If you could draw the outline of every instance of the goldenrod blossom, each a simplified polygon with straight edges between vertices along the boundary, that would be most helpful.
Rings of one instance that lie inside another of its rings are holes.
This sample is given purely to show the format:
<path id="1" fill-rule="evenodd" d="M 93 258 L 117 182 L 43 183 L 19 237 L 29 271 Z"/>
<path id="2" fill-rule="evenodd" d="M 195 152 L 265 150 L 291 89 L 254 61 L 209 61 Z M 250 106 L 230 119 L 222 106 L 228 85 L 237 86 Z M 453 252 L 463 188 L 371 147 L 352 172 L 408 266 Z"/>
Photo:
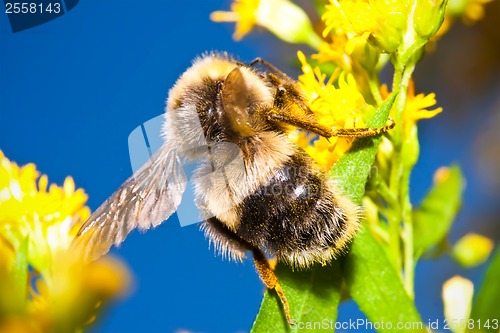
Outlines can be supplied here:
<path id="1" fill-rule="evenodd" d="M 311 56 L 311 58 L 316 60 L 321 63 L 325 63 L 329 62 L 332 63 L 337 64 L 343 69 L 350 72 L 351 66 L 351 60 L 349 55 L 345 51 L 347 40 L 346 35 L 332 35 L 332 42 L 322 42 L 319 47 L 319 52 Z"/>
<path id="2" fill-rule="evenodd" d="M 327 36 L 332 30 L 335 34 L 345 34 L 349 40 L 346 46 L 346 53 L 351 54 L 357 44 L 369 41 L 374 43 L 380 47 L 383 52 L 391 53 L 395 51 L 402 41 L 407 24 L 408 14 L 410 11 L 410 4 L 403 0 L 374 0 L 370 1 L 360 0 L 346 0 L 342 1 L 334 0 L 330 0 L 330 4 L 326 6 L 326 11 L 322 18 L 325 22 L 326 28 L 323 33 L 323 36 Z"/>
<path id="3" fill-rule="evenodd" d="M 91 211 L 84 204 L 88 198 L 82 189 L 76 190 L 72 177 L 67 177 L 62 188 L 52 184 L 47 190 L 48 182 L 47 176 L 43 175 L 37 181 L 39 174 L 33 164 L 29 164 L 23 167 L 19 167 L 10 161 L 0 152 L 0 233 L 18 250 L 21 243 L 28 237 L 28 261 L 38 270 L 44 272 L 50 268 L 49 263 L 51 259 L 57 252 L 68 248 L 81 223 L 89 217 Z"/>
<path id="4" fill-rule="evenodd" d="M 210 17 L 212 21 L 219 22 L 236 22 L 236 26 L 235 31 L 233 36 L 235 40 L 240 40 L 253 29 L 254 26 L 257 22 L 256 14 L 258 6 L 259 6 L 260 0 L 235 0 L 231 5 L 231 12 L 219 11 L 213 12 Z"/>
<path id="5" fill-rule="evenodd" d="M 319 123 L 330 128 L 342 128 L 365 127 L 364 116 L 373 108 L 365 102 L 363 96 L 358 90 L 353 76 L 349 74 L 332 75 L 328 81 L 326 81 L 326 74 L 322 73 L 318 67 L 313 69 L 308 63 L 303 53 L 299 52 L 298 57 L 302 65 L 303 74 L 299 76 L 298 82 L 299 86 L 308 98 L 308 105 Z M 327 170 L 351 147 L 352 139 L 332 137 L 328 139 L 308 133 L 295 133 L 290 137 L 308 153 L 321 166 Z M 333 86 L 333 81 L 338 77 L 338 87 Z"/>
<path id="6" fill-rule="evenodd" d="M 427 110 L 436 104 L 435 93 L 431 93 L 427 95 L 422 93 L 415 96 L 415 89 L 413 81 L 411 80 L 408 87 L 407 99 L 405 108 L 403 114 L 403 122 L 402 126 L 407 129 L 416 124 L 417 121 L 423 119 L 428 119 L 432 118 L 443 111 L 441 107 L 431 110 Z M 388 90 L 386 85 L 381 85 L 381 94 L 384 99 L 389 96 Z"/>
<path id="7" fill-rule="evenodd" d="M 414 95 L 414 90 L 412 89 L 409 94 L 407 104 L 405 110 L 404 117 L 403 121 L 408 121 L 416 122 L 421 119 L 428 119 L 432 118 L 443 111 L 441 107 L 431 110 L 426 109 L 436 104 L 435 93 L 431 93 L 427 95 L 422 94 Z M 413 87 L 412 83 L 409 88 Z"/>
<path id="8" fill-rule="evenodd" d="M 233 36 L 235 40 L 239 40 L 249 33 L 256 24 L 267 29 L 279 38 L 289 43 L 305 43 L 316 49 L 320 45 L 321 41 L 320 37 L 314 32 L 312 25 L 306 13 L 299 7 L 288 0 L 235 0 L 231 5 L 231 12 L 219 11 L 213 12 L 210 17 L 214 22 L 236 22 L 236 28 Z"/>
<path id="9" fill-rule="evenodd" d="M 66 178 L 63 187 L 48 184 L 48 178 L 44 175 L 40 176 L 34 164 L 21 167 L 10 161 L 0 152 L 0 332 L 77 332 L 92 319 L 99 305 L 125 292 L 130 282 L 130 277 L 126 268 L 117 261 L 105 258 L 93 263 L 85 265 L 79 252 L 69 247 L 81 224 L 90 216 L 90 209 L 84 205 L 88 196 L 80 189 L 76 190 L 74 182 L 71 177 Z"/>

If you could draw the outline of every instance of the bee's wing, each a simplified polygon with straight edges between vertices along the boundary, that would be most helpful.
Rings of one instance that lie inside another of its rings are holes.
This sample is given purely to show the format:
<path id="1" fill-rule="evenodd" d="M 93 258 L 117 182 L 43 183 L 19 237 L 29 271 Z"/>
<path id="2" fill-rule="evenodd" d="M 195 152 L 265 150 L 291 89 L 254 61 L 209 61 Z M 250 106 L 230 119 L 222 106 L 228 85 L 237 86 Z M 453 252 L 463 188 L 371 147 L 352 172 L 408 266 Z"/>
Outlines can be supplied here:
<path id="1" fill-rule="evenodd" d="M 129 232 L 136 228 L 144 230 L 157 226 L 170 217 L 176 210 L 181 201 L 186 185 L 186 176 L 183 170 L 179 157 L 174 149 L 173 150 L 167 141 L 153 156 L 149 161 L 132 176 L 96 210 L 80 229 L 74 241 L 72 246 L 77 247 L 82 251 L 86 261 L 94 260 L 108 252 L 112 245 L 117 245 L 124 241 Z"/>

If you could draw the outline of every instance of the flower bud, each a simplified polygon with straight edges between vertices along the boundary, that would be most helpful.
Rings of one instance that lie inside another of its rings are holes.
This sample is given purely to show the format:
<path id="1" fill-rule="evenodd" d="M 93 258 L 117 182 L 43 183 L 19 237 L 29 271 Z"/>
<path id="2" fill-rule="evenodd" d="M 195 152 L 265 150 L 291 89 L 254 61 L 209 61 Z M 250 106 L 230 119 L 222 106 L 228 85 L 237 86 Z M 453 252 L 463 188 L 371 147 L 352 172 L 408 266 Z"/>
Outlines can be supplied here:
<path id="1" fill-rule="evenodd" d="M 351 56 L 355 61 L 361 65 L 363 69 L 369 73 L 375 73 L 377 64 L 378 64 L 380 57 L 380 49 L 374 46 L 369 43 L 359 43 L 354 49 Z"/>
<path id="2" fill-rule="evenodd" d="M 447 3 L 447 0 L 417 0 L 417 4 L 413 15 L 414 29 L 417 34 L 424 39 L 428 39 L 434 35 L 439 29 L 444 19 L 444 16 Z"/>
<path id="3" fill-rule="evenodd" d="M 469 233 L 463 237 L 454 245 L 453 250 L 453 255 L 454 259 L 458 261 L 462 266 L 467 267 L 471 267 L 476 266 L 484 262 L 489 256 L 493 248 L 493 241 L 486 237 L 473 233 Z"/>
<path id="4" fill-rule="evenodd" d="M 271 1 L 260 1 L 259 5 L 256 11 L 257 24 L 267 29 L 279 38 L 289 43 L 305 43 L 312 47 L 317 49 L 321 43 L 321 38 L 316 34 L 306 13 L 298 6 L 287 0 L 273 0 Z"/>
<path id="5" fill-rule="evenodd" d="M 382 51 L 390 54 L 396 51 L 402 42 L 403 36 L 402 32 L 398 30 L 391 26 L 386 26 L 384 30 L 380 33 L 373 33 L 372 38 L 369 40 L 379 47 Z"/>
<path id="6" fill-rule="evenodd" d="M 393 159 L 394 148 L 393 144 L 388 137 L 382 136 L 378 149 L 377 157 L 377 164 L 378 170 L 381 174 L 380 177 L 389 177 L 391 165 L 392 157 Z"/>
<path id="7" fill-rule="evenodd" d="M 407 28 L 407 24 L 409 8 L 409 4 L 405 1 L 389 1 L 386 0 L 382 1 L 375 1 L 376 7 L 381 14 L 377 21 L 377 29 L 372 32 L 372 41 L 374 40 L 377 45 L 385 52 L 390 54 L 395 52 L 402 43 Z"/>

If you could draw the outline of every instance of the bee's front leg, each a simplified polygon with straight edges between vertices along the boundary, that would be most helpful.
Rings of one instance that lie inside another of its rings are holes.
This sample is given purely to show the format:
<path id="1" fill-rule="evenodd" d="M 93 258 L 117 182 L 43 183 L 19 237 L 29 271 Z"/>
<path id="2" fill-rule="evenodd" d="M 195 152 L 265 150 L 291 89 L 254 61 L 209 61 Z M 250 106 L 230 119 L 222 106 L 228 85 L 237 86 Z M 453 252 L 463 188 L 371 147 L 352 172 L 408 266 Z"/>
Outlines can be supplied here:
<path id="1" fill-rule="evenodd" d="M 366 127 L 360 128 L 329 128 L 316 122 L 315 120 L 305 116 L 292 115 L 281 110 L 271 109 L 266 112 L 267 120 L 275 122 L 284 123 L 291 125 L 327 138 L 336 137 L 349 137 L 353 138 L 370 137 L 386 132 L 395 126 L 395 122 L 390 118 L 387 125 L 375 128 Z"/>

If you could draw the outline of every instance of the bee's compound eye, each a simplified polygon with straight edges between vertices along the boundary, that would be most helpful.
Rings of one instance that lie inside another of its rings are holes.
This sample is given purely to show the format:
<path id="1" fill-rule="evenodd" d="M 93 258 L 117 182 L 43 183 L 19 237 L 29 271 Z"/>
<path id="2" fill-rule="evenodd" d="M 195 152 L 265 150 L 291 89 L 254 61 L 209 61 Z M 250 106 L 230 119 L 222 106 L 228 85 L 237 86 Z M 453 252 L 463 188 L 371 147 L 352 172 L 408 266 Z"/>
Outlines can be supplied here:
<path id="1" fill-rule="evenodd" d="M 277 90 L 277 94 L 279 95 L 283 95 L 286 91 L 286 90 L 283 86 L 279 86 Z"/>

